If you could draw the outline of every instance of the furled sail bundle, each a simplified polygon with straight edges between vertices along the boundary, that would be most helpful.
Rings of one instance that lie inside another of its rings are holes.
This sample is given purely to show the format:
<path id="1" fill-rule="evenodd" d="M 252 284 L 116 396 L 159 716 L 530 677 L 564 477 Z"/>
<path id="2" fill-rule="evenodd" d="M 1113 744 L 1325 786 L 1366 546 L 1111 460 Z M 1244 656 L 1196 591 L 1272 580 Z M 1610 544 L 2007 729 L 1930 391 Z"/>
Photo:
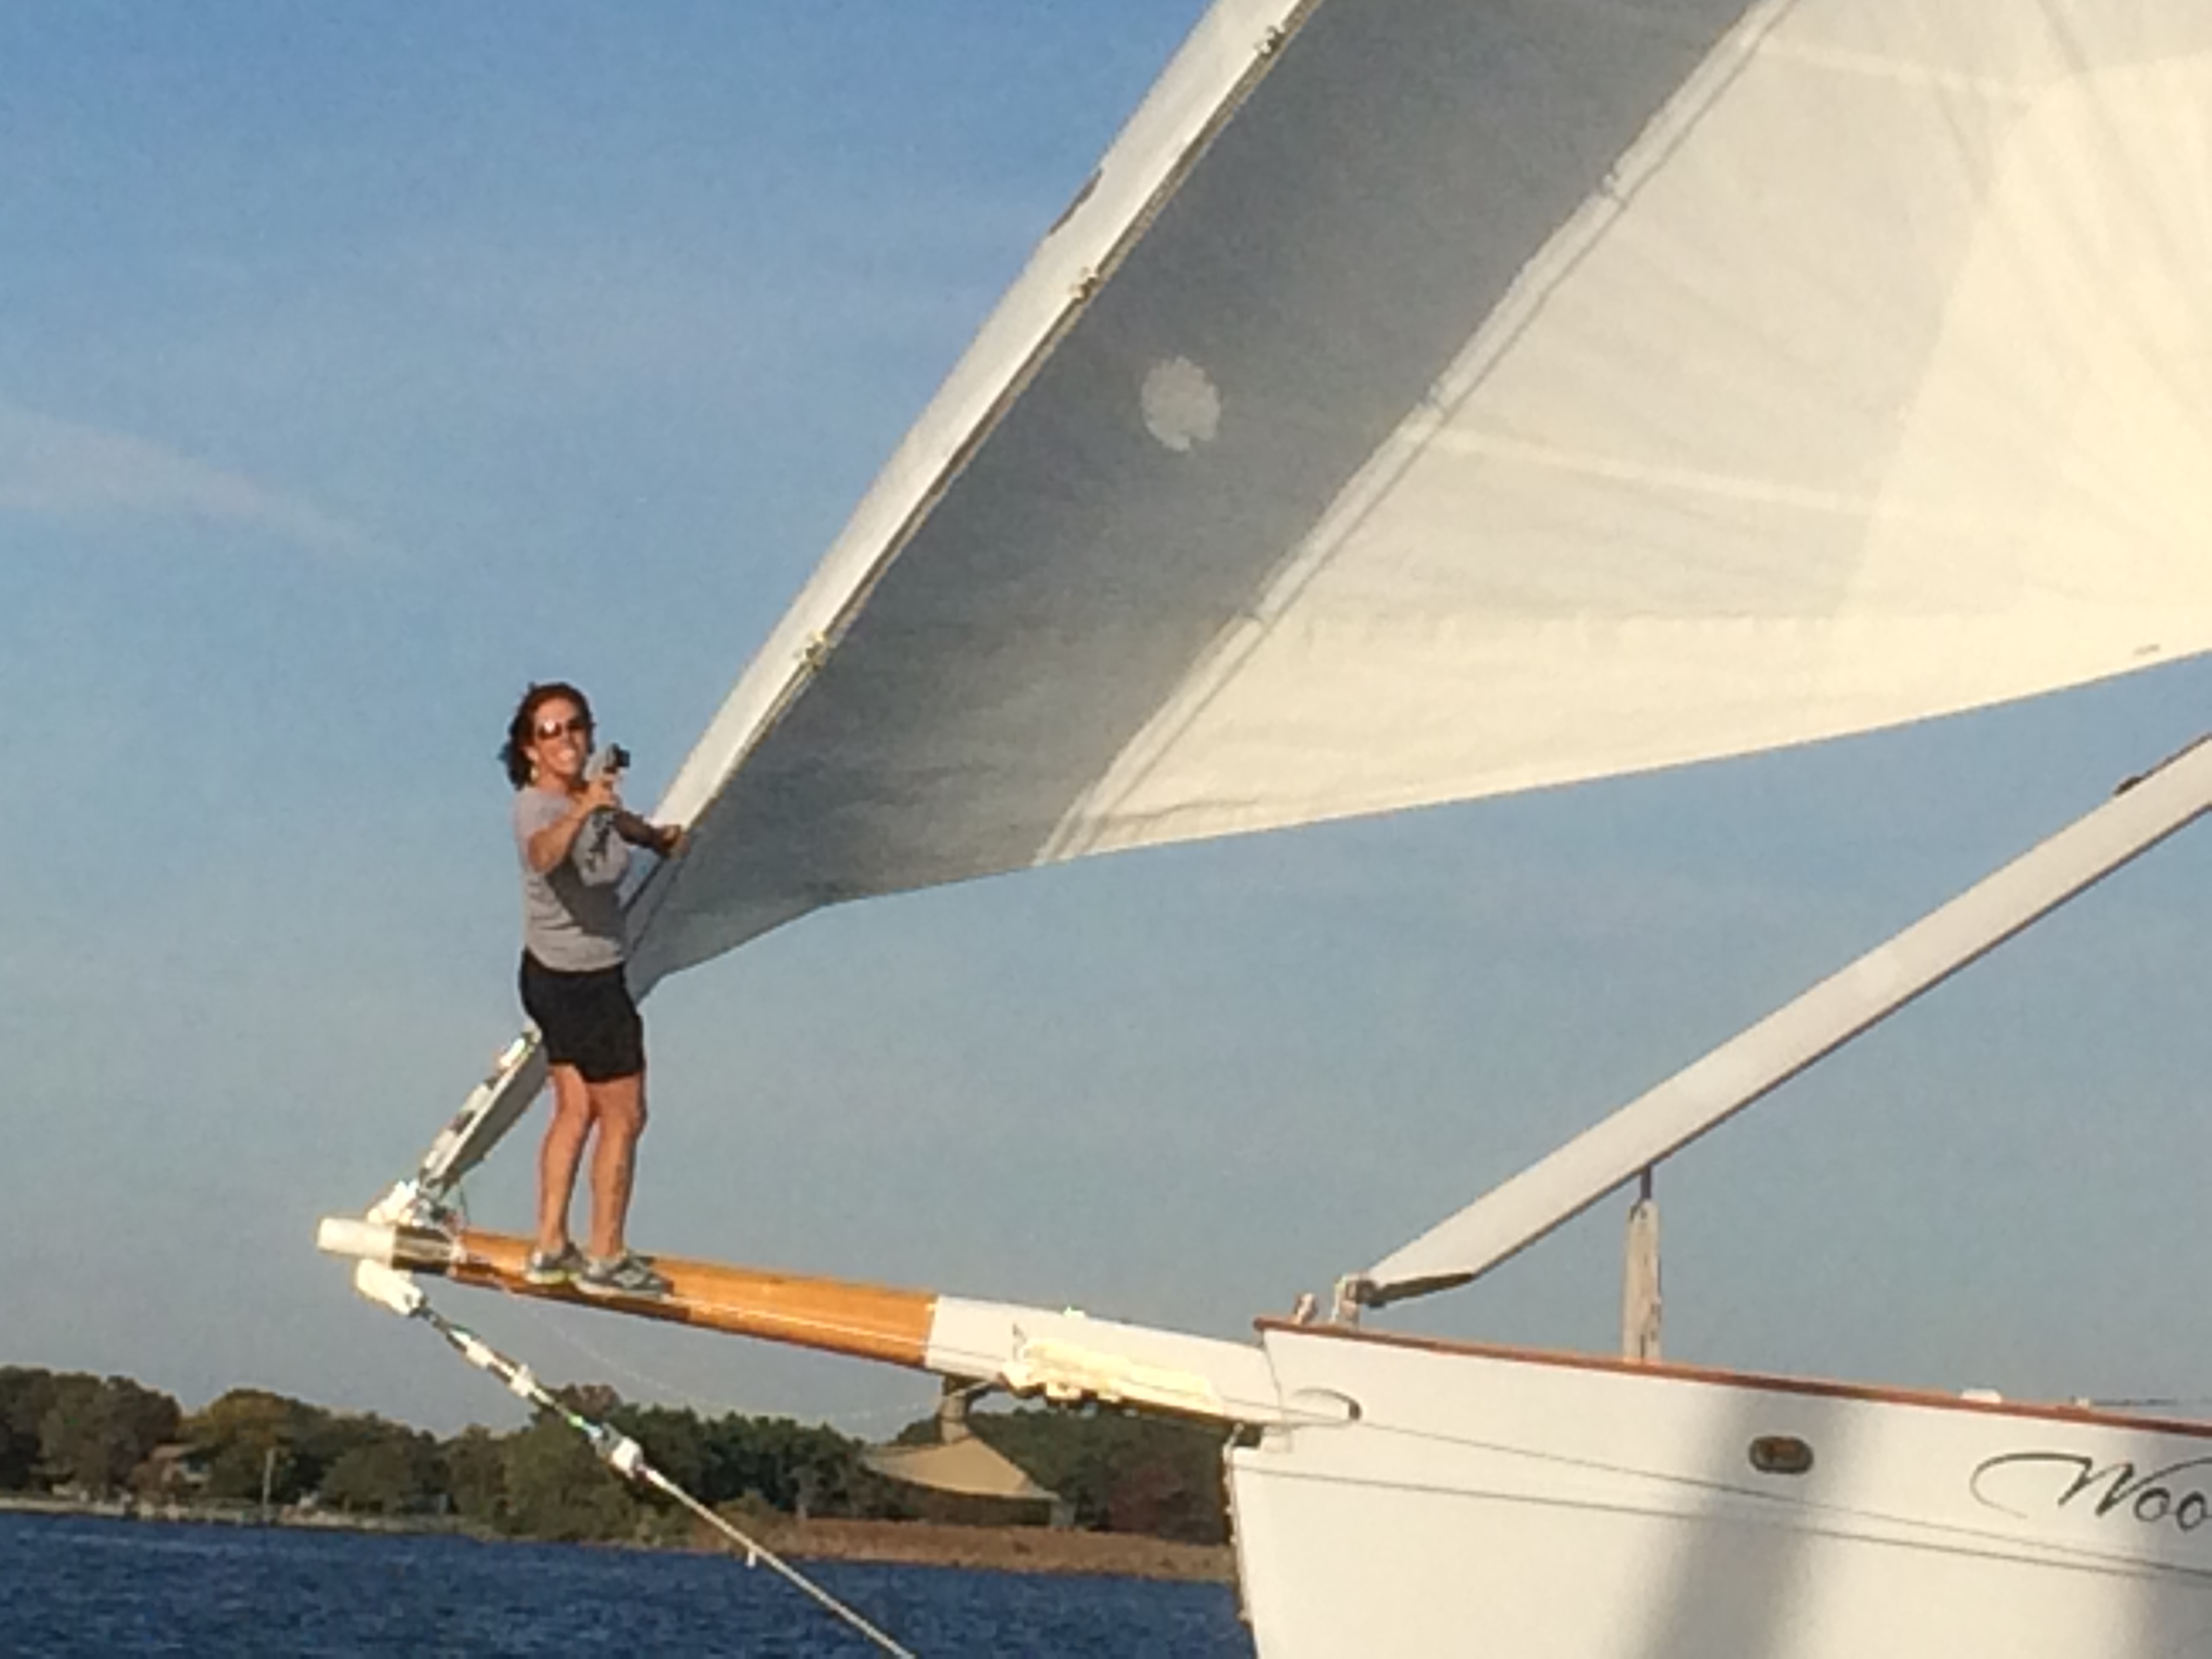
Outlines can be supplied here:
<path id="1" fill-rule="evenodd" d="M 2197 0 L 1221 0 L 1203 22 L 912 433 L 683 769 L 661 811 L 693 824 L 690 849 L 638 905 L 641 979 L 697 962 L 816 906 L 1085 854 L 1464 799 L 1794 744 L 2027 696 L 2206 649 L 2212 629 L 2212 8 Z"/>

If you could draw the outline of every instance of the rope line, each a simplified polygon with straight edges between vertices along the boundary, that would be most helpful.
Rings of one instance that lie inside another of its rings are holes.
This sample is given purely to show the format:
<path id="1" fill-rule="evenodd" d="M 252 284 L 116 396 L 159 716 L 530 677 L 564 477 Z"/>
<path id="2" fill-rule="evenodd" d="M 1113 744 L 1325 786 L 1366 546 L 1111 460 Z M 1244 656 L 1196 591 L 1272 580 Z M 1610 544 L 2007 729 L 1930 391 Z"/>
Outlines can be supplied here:
<path id="1" fill-rule="evenodd" d="M 637 1442 L 615 1427 L 582 1416 L 545 1390 L 528 1366 L 501 1354 L 472 1333 L 439 1313 L 425 1300 L 416 1304 L 410 1316 L 424 1320 L 465 1359 L 497 1378 L 515 1395 L 558 1417 L 586 1438 L 597 1455 L 617 1475 L 672 1498 L 697 1518 L 717 1529 L 742 1550 L 748 1568 L 763 1564 L 894 1659 L 916 1659 L 916 1656 L 860 1613 L 678 1486 L 649 1462 Z"/>

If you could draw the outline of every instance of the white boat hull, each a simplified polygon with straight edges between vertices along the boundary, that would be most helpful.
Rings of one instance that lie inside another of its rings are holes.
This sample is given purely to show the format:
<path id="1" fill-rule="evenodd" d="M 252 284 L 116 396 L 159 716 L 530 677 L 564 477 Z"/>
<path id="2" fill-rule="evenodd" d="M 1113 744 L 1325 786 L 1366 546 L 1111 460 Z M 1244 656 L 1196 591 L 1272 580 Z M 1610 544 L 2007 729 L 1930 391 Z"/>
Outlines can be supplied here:
<path id="1" fill-rule="evenodd" d="M 1518 1353 L 1462 1350 L 1314 1329 L 1270 1328 L 1266 1342 L 1285 1403 L 1316 1418 L 1231 1454 L 1231 1480 L 1243 1592 L 1261 1659 L 1464 1654 L 1532 1659 L 2198 1659 L 2212 1646 L 2212 1437 L 2178 1425 Z M 1782 1457 L 1798 1442 L 1813 1454 L 1805 1474 L 1762 1473 L 1750 1457 L 1754 1440 Z"/>

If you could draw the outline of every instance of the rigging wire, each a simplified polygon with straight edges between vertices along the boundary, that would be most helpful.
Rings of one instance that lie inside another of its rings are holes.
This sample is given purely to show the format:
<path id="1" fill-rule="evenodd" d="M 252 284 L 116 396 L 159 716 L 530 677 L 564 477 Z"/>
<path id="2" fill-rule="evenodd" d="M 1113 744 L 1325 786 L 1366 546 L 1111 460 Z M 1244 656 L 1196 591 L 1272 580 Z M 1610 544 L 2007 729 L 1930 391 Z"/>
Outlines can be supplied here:
<path id="1" fill-rule="evenodd" d="M 423 1320 L 465 1359 L 497 1378 L 515 1395 L 556 1416 L 584 1437 L 599 1459 L 621 1477 L 663 1493 L 726 1536 L 742 1551 L 748 1568 L 763 1564 L 874 1644 L 879 1650 L 900 1659 L 917 1659 L 916 1656 L 859 1613 L 696 1498 L 651 1464 L 637 1442 L 612 1425 L 584 1417 L 544 1389 L 528 1366 L 501 1354 L 473 1334 L 436 1311 L 425 1299 L 416 1302 L 407 1316 Z"/>

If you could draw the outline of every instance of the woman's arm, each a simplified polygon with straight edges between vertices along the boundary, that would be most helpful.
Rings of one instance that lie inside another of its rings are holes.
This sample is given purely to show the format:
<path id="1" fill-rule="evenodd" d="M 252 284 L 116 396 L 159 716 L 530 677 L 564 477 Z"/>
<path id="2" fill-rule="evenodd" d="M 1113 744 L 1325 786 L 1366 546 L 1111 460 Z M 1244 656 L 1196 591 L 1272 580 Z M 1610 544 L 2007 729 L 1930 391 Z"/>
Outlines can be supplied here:
<path id="1" fill-rule="evenodd" d="M 636 814 L 623 810 L 617 812 L 614 822 L 617 834 L 629 844 L 645 848 L 664 857 L 672 854 L 683 842 L 684 831 L 680 827 L 654 825 Z"/>
<path id="2" fill-rule="evenodd" d="M 538 874 L 547 874 L 568 858 L 579 833 L 594 812 L 610 808 L 620 814 L 619 798 L 611 780 L 602 778 L 588 781 L 582 792 L 572 798 L 566 811 L 560 817 L 530 835 L 526 845 L 526 855 L 532 869 Z"/>

